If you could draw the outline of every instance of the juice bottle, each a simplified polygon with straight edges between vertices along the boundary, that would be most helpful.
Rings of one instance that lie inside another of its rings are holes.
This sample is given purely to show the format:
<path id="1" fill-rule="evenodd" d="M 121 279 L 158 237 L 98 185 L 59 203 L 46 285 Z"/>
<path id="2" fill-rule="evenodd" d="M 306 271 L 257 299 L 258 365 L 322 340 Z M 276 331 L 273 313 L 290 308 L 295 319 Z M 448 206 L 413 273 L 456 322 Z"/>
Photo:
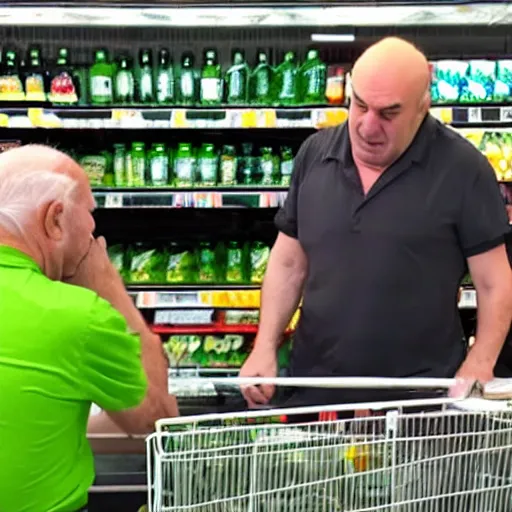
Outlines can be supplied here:
<path id="1" fill-rule="evenodd" d="M 196 76 L 197 72 L 194 68 L 194 56 L 191 52 L 187 52 L 182 55 L 179 85 L 179 100 L 182 105 L 194 105 L 197 101 L 197 81 Z"/>
<path id="2" fill-rule="evenodd" d="M 129 58 L 122 56 L 119 60 L 119 65 L 116 73 L 115 82 L 115 100 L 117 104 L 133 104 L 135 93 L 135 82 L 132 64 Z"/>
<path id="3" fill-rule="evenodd" d="M 89 74 L 90 80 L 90 97 L 92 105 L 108 105 L 113 103 L 113 71 L 112 66 L 108 60 L 108 54 L 106 50 L 100 49 L 95 52 L 95 63 L 91 66 Z"/>
<path id="4" fill-rule="evenodd" d="M 314 49 L 308 51 L 306 60 L 300 68 L 301 102 L 307 105 L 312 104 L 320 104 L 325 103 L 326 81 L 326 65 L 320 60 L 318 50 Z"/>
<path id="5" fill-rule="evenodd" d="M 284 146 L 281 149 L 281 158 L 280 167 L 281 181 L 281 185 L 286 186 L 290 185 L 293 168 L 293 159 L 294 159 L 292 150 L 288 147 Z"/>
<path id="6" fill-rule="evenodd" d="M 280 64 L 276 70 L 276 77 L 275 75 L 277 97 L 276 99 L 278 105 L 289 106 L 297 105 L 299 102 L 299 74 L 297 66 L 295 53 L 290 51 L 285 54 L 284 61 Z"/>
<path id="7" fill-rule="evenodd" d="M 222 100 L 222 84 L 221 69 L 217 59 L 217 53 L 214 49 L 205 50 L 204 63 L 201 75 L 201 87 L 200 96 L 201 104 L 211 106 L 219 105 Z"/>
<path id="8" fill-rule="evenodd" d="M 150 153 L 150 168 L 151 184 L 154 186 L 164 186 L 168 185 L 169 177 L 169 156 L 165 146 L 163 143 L 153 143 Z"/>
<path id="9" fill-rule="evenodd" d="M 204 143 L 199 150 L 198 157 L 198 178 L 200 181 L 202 186 L 209 187 L 217 185 L 218 158 L 213 144 L 208 143 Z"/>
<path id="10" fill-rule="evenodd" d="M 148 49 L 142 49 L 139 53 L 139 68 L 138 91 L 138 98 L 141 103 L 146 104 L 154 103 L 155 98 L 154 91 L 153 69 L 152 62 L 152 52 Z"/>
<path id="11" fill-rule="evenodd" d="M 235 147 L 231 145 L 225 145 L 222 151 L 220 161 L 220 184 L 224 186 L 231 186 L 236 185 L 237 163 L 237 159 L 236 154 Z"/>
<path id="12" fill-rule="evenodd" d="M 157 82 L 157 103 L 163 105 L 175 104 L 176 99 L 176 80 L 173 65 L 169 51 L 163 48 L 159 50 L 158 59 Z"/>
<path id="13" fill-rule="evenodd" d="M 272 89 L 274 72 L 268 61 L 268 57 L 266 52 L 262 50 L 258 50 L 257 63 L 250 77 L 249 90 L 250 102 L 255 105 L 266 106 L 272 105 L 273 99 Z"/>
<path id="14" fill-rule="evenodd" d="M 115 186 L 120 187 L 124 187 L 127 185 L 126 168 L 126 148 L 124 144 L 114 144 L 113 168 L 114 172 L 114 178 Z"/>
<path id="15" fill-rule="evenodd" d="M 196 162 L 191 143 L 179 143 L 175 159 L 175 183 L 177 187 L 192 187 L 195 181 L 196 167 Z"/>
<path id="16" fill-rule="evenodd" d="M 131 162 L 133 171 L 133 187 L 144 187 L 146 184 L 146 163 L 145 144 L 141 142 L 133 142 L 131 152 Z"/>
<path id="17" fill-rule="evenodd" d="M 239 50 L 235 50 L 233 53 L 232 65 L 226 73 L 227 95 L 227 103 L 233 105 L 242 105 L 247 104 L 248 96 L 248 90 L 249 68 L 245 60 L 243 51 Z"/>

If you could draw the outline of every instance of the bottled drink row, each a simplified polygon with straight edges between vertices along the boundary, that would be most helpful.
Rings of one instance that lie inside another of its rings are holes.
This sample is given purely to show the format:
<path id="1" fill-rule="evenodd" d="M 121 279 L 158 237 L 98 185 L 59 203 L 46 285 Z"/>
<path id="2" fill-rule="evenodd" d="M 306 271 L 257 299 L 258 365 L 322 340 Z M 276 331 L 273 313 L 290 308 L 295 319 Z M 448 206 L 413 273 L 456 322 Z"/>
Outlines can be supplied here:
<path id="1" fill-rule="evenodd" d="M 255 147 L 253 143 L 242 143 L 240 149 L 233 145 L 223 145 L 220 149 L 211 143 L 204 143 L 195 148 L 191 143 L 179 143 L 174 147 L 170 147 L 163 143 L 154 143 L 147 145 L 142 142 L 132 142 L 131 145 L 115 144 L 112 152 L 105 151 L 98 154 L 80 155 L 73 154 L 88 175 L 91 186 L 120 187 L 174 187 L 178 188 L 219 186 L 226 187 L 240 185 L 289 186 L 292 172 L 294 154 L 289 146 L 282 146 L 275 149 L 270 146 Z"/>
<path id="2" fill-rule="evenodd" d="M 196 246 L 172 243 L 165 247 L 154 247 L 139 243 L 132 245 L 114 245 L 109 248 L 109 257 L 127 283 L 137 284 L 141 283 L 162 284 L 194 284 L 198 283 L 221 284 L 261 284 L 266 268 L 270 252 L 270 248 L 262 242 L 242 242 L 232 241 L 227 243 L 221 242 L 215 244 L 208 242 L 202 242 Z"/>
<path id="3" fill-rule="evenodd" d="M 222 69 L 217 50 L 213 48 L 204 50 L 201 61 L 191 52 L 184 52 L 176 63 L 169 49 L 162 48 L 156 52 L 148 48 L 141 48 L 136 59 L 126 54 L 111 56 L 107 48 L 94 51 L 92 64 L 86 65 L 73 65 L 70 48 L 60 48 L 55 63 L 44 60 L 40 47 L 30 46 L 25 59 L 15 49 L 4 50 L 2 57 L 2 70 L 0 74 L 0 101 L 15 101 L 50 102 L 57 105 L 72 105 L 77 103 L 96 106 L 127 105 L 203 106 L 235 105 L 284 106 L 326 104 L 342 104 L 344 99 L 344 68 L 338 65 L 328 66 L 320 59 L 318 51 L 312 48 L 308 51 L 303 62 L 299 62 L 297 54 L 289 50 L 277 66 L 272 66 L 267 51 L 258 49 L 255 62 L 251 65 L 247 62 L 244 49 L 233 50 L 229 69 Z"/>

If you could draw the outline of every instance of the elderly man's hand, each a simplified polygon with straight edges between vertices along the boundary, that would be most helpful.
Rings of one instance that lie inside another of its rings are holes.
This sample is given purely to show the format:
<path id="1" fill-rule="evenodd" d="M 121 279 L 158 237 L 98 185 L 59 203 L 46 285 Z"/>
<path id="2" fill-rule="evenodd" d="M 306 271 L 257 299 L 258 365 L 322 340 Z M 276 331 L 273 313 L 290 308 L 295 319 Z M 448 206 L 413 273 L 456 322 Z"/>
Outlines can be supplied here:
<path id="1" fill-rule="evenodd" d="M 108 298 L 117 292 L 119 289 L 124 290 L 124 285 L 119 274 L 109 259 L 106 247 L 106 242 L 103 236 L 95 239 L 91 237 L 91 243 L 87 253 L 79 265 L 74 275 L 65 279 L 64 282 L 89 289 L 94 291 L 104 298 Z"/>

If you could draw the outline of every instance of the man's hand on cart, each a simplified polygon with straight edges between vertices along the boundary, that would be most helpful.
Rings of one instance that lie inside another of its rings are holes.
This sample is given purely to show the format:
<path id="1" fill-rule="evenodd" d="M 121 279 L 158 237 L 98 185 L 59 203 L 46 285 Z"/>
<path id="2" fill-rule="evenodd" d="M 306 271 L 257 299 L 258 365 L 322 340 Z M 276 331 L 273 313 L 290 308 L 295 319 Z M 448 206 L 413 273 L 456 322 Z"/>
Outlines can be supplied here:
<path id="1" fill-rule="evenodd" d="M 277 355 L 274 349 L 264 346 L 260 343 L 255 343 L 256 346 L 247 359 L 240 372 L 240 377 L 265 377 L 270 378 L 277 377 L 278 369 Z M 269 402 L 273 396 L 275 391 L 275 386 L 271 385 L 263 385 L 259 386 L 250 386 L 242 387 L 241 391 L 249 406 L 250 407 L 256 407 L 259 405 L 263 405 Z"/>

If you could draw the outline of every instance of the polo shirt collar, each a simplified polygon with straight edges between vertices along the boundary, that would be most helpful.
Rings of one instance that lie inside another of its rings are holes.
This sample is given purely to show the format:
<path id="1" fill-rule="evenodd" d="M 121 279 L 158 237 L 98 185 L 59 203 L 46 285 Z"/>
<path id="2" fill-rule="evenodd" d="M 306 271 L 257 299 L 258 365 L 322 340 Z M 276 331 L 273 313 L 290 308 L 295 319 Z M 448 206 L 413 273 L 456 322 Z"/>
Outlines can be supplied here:
<path id="1" fill-rule="evenodd" d="M 4 245 L 0 245 L 0 267 L 17 268 L 29 269 L 37 272 L 42 274 L 42 271 L 38 265 L 31 257 L 19 250 L 9 246 Z"/>
<path id="2" fill-rule="evenodd" d="M 323 158 L 323 160 L 337 160 L 343 165 L 353 164 L 350 139 L 348 128 L 348 123 L 346 122 L 334 129 L 331 137 L 327 145 Z M 428 113 L 424 119 L 416 135 L 408 148 L 397 161 L 392 166 L 403 160 L 420 162 L 423 158 L 431 140 L 436 124 L 436 120 Z"/>

